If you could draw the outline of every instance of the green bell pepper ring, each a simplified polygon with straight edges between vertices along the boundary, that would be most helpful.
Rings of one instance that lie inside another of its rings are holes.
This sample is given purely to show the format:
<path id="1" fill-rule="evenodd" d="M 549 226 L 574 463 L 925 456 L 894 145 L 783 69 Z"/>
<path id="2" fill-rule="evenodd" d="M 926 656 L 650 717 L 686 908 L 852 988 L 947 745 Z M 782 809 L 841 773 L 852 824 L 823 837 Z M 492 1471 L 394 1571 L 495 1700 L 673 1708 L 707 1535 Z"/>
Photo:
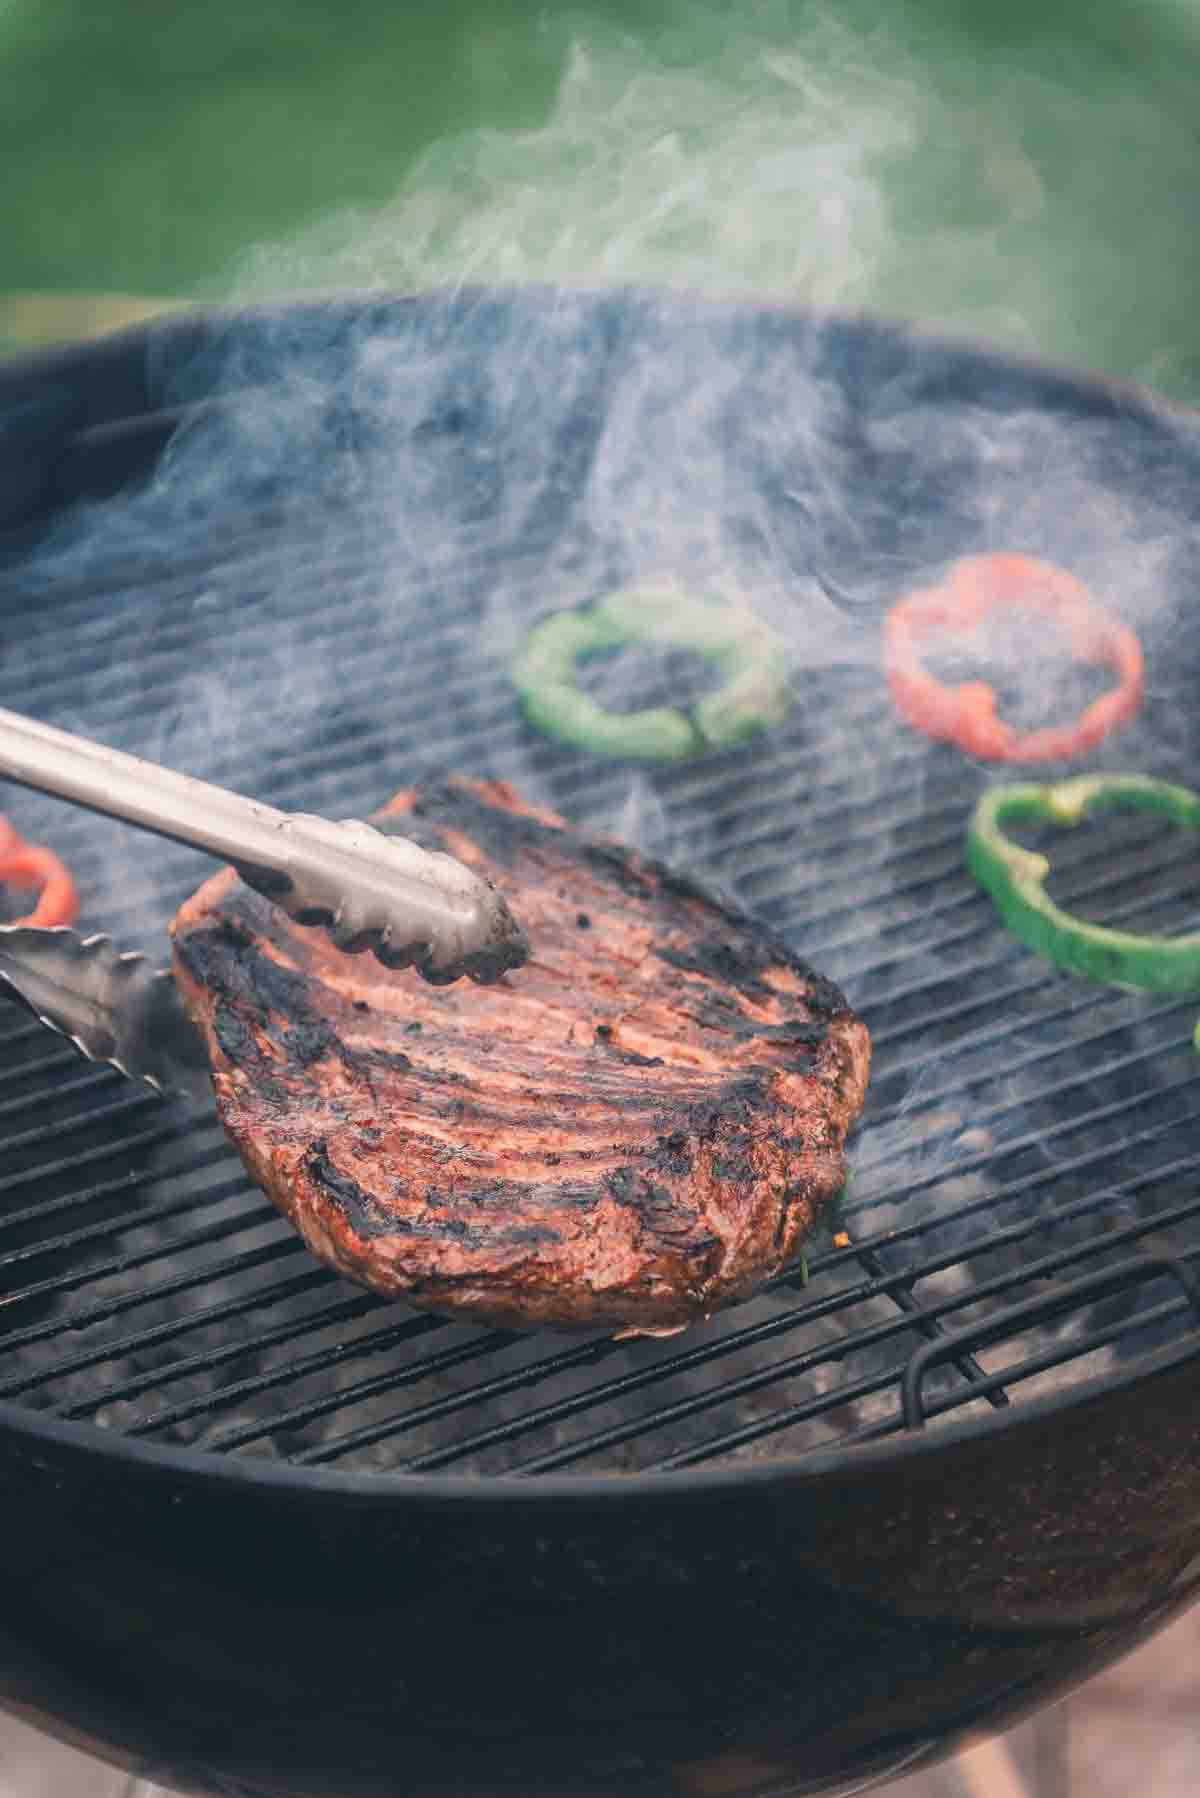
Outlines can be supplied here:
<path id="1" fill-rule="evenodd" d="M 1156 812 L 1190 828 L 1200 828 L 1200 797 L 1188 789 L 1144 776 L 1080 776 L 1052 786 L 1017 784 L 993 788 L 980 798 L 967 829 L 966 860 L 971 873 L 990 895 L 1004 922 L 1027 946 L 1061 966 L 1094 981 L 1170 995 L 1200 992 L 1200 933 L 1174 937 L 1144 936 L 1091 923 L 1060 909 L 1044 890 L 1050 864 L 1045 855 L 1024 849 L 1004 832 L 1005 823 L 1046 822 L 1071 828 L 1096 811 L 1116 806 Z M 1200 1024 L 1193 1039 L 1200 1050 Z"/>
<path id="2" fill-rule="evenodd" d="M 778 640 L 758 621 L 735 609 L 692 599 L 669 587 L 637 589 L 611 596 L 584 611 L 554 614 L 534 627 L 510 670 L 528 720 L 548 735 L 592 752 L 620 759 L 674 761 L 734 745 L 782 720 L 790 705 Z M 676 707 L 658 707 L 622 714 L 607 710 L 578 688 L 575 664 L 584 657 L 631 644 L 694 649 L 726 676 L 721 687 L 698 702 L 688 714 Z"/>

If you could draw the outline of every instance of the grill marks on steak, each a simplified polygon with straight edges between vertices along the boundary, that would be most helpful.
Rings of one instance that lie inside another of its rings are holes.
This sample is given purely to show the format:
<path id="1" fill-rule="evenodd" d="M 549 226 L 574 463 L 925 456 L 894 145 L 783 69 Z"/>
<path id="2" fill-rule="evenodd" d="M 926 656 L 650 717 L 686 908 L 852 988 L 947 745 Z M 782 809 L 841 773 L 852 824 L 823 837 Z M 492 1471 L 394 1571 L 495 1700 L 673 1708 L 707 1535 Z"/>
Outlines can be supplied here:
<path id="1" fill-rule="evenodd" d="M 620 846 L 591 839 L 522 804 L 507 785 L 453 780 L 398 795 L 375 821 L 487 871 L 511 903 L 533 944 L 528 966 L 493 987 L 440 987 L 337 951 L 323 930 L 301 928 L 225 870 L 182 907 L 173 927 L 175 970 L 187 1007 L 207 1037 L 219 1112 L 248 1169 L 321 1258 L 352 1279 L 431 1310 L 507 1328 L 598 1327 L 677 1329 L 749 1294 L 788 1260 L 844 1177 L 843 1141 L 865 1098 L 870 1041 L 839 991 L 762 928 L 687 878 Z"/>

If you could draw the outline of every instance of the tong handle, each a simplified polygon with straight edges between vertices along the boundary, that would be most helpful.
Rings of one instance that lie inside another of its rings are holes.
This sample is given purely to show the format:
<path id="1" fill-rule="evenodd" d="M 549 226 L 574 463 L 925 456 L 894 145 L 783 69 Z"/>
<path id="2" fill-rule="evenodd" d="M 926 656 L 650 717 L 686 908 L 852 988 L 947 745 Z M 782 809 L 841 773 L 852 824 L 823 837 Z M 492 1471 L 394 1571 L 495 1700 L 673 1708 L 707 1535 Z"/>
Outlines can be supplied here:
<path id="1" fill-rule="evenodd" d="M 441 984 L 465 974 L 478 981 L 491 981 L 527 960 L 528 946 L 522 929 L 493 885 L 450 856 L 383 833 L 359 820 L 335 822 L 316 816 L 286 813 L 219 787 L 0 708 L 0 775 L 232 862 L 246 882 L 304 924 L 327 924 L 338 947 L 353 953 L 368 948 L 388 967 L 415 965 L 427 980 Z"/>

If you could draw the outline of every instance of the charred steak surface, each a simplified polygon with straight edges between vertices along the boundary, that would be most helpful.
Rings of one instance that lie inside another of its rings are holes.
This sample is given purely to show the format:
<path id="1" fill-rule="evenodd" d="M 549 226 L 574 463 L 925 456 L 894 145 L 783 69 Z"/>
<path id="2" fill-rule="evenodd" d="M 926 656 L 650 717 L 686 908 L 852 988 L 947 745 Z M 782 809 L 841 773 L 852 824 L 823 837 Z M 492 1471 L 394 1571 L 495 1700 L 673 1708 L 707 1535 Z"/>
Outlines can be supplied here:
<path id="1" fill-rule="evenodd" d="M 590 838 L 523 804 L 508 786 L 452 780 L 397 795 L 374 822 L 454 855 L 493 878 L 528 931 L 533 951 L 527 967 L 493 987 L 437 986 L 336 949 L 323 929 L 301 927 L 224 870 L 181 908 L 173 927 L 175 973 L 188 1009 L 207 1039 L 219 1113 L 250 1174 L 294 1224 L 315 1255 L 351 1279 L 420 1307 L 505 1328 L 596 1328 L 655 1331 L 685 1326 L 747 1296 L 788 1261 L 844 1178 L 843 1142 L 865 1099 L 870 1039 L 838 989 L 790 953 L 771 933 L 688 879 L 623 847 Z"/>

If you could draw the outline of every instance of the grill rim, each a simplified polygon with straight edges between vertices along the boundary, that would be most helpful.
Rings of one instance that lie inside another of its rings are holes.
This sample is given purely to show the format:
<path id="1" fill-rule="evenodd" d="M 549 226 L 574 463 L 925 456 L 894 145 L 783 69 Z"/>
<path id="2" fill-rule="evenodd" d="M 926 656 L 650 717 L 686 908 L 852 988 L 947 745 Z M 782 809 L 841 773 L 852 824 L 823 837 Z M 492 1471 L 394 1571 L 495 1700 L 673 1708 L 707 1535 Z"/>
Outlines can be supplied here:
<path id="1" fill-rule="evenodd" d="M 1074 393 L 1119 413 L 1139 415 L 1145 422 L 1190 430 L 1200 437 L 1200 407 L 1161 393 L 1146 383 L 991 342 L 986 337 L 878 309 L 843 310 L 799 305 L 787 295 L 733 288 L 702 292 L 664 282 L 560 283 L 530 281 L 447 284 L 372 292 L 350 289 L 243 305 L 188 305 L 96 337 L 68 341 L 0 358 L 0 399 L 10 387 L 20 401 L 31 384 L 94 375 L 100 396 L 84 389 L 70 425 L 57 435 L 49 466 L 73 452 L 93 453 L 127 433 L 142 436 L 158 454 L 184 420 L 221 401 L 208 394 L 168 402 L 155 386 L 145 361 L 136 397 L 126 381 L 122 399 L 140 398 L 139 411 L 97 409 L 93 401 L 105 393 L 105 378 L 141 348 L 150 364 L 176 344 L 193 356 L 220 341 L 220 334 L 240 326 L 264 328 L 305 318 L 397 317 L 410 308 L 440 303 L 461 308 L 484 303 L 530 301 L 552 306 L 556 296 L 628 306 L 676 306 L 717 319 L 751 311 L 813 329 L 843 331 L 910 347 L 927 355 L 968 359 Z M 57 493 L 49 508 L 36 504 L 23 521 L 0 521 L 0 554 L 35 537 L 56 508 Z"/>
<path id="2" fill-rule="evenodd" d="M 219 343 L 227 331 L 331 318 L 388 320 L 423 305 L 552 302 L 558 295 L 628 307 L 664 305 L 716 320 L 751 312 L 794 322 L 799 328 L 843 330 L 930 356 L 964 359 L 1068 393 L 1078 402 L 1200 437 L 1200 409 L 1159 393 L 1143 383 L 989 343 L 985 338 L 874 310 L 847 312 L 798 305 L 787 296 L 730 289 L 704 293 L 663 283 L 513 283 L 445 285 L 375 293 L 348 290 L 241 306 L 187 306 L 95 338 L 65 342 L 0 360 L 0 390 L 75 376 L 83 387 L 71 424 L 59 437 L 48 460 L 52 493 L 24 522 L 0 521 L 0 556 L 36 535 L 61 507 L 62 495 L 53 488 L 53 469 L 61 457 L 94 456 L 118 438 L 144 439 L 155 459 L 184 418 L 221 401 L 205 394 L 165 405 L 148 363 L 180 346 L 187 360 Z M 485 1496 L 509 1506 L 601 1502 L 716 1496 L 728 1490 L 818 1483 L 841 1476 L 856 1477 L 977 1438 L 1034 1427 L 1040 1419 L 1075 1411 L 1200 1359 L 1200 1327 L 1193 1334 L 1055 1392 L 913 1430 L 904 1427 L 875 1441 L 836 1443 L 751 1463 L 636 1471 L 467 1474 L 392 1470 L 354 1471 L 156 1443 L 0 1400 L 0 1436 L 83 1454 L 118 1470 L 124 1465 L 203 1484 L 235 1482 L 268 1495 L 322 1490 L 356 1502 L 428 1501 L 474 1503 Z M 141 381 L 108 395 L 106 376 L 141 349 Z M 141 410 L 103 409 L 111 398 L 141 402 Z M 86 496 L 86 490 L 68 495 L 68 504 Z"/>

